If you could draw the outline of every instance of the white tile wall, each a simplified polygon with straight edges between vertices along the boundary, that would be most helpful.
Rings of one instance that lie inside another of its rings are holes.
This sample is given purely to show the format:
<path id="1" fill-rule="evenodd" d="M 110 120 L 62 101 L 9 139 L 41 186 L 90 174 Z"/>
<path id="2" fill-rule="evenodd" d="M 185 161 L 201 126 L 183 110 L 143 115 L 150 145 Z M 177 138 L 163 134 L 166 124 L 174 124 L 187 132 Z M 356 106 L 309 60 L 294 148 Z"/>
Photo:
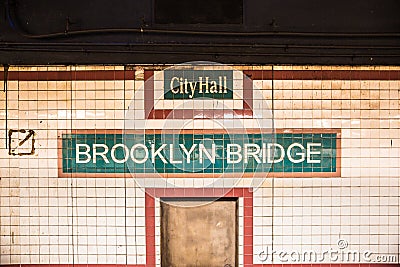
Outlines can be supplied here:
<path id="1" fill-rule="evenodd" d="M 5 93 L 0 90 L 0 173 L 1 177 L 0 184 L 0 264 L 50 264 L 68 263 L 85 264 L 144 264 L 146 251 L 145 242 L 145 213 L 144 193 L 131 179 L 115 178 L 57 178 L 57 138 L 59 130 L 74 129 L 123 129 L 125 110 L 134 98 L 133 105 L 137 118 L 135 127 L 157 128 L 161 125 L 158 119 L 144 124 L 142 80 L 128 81 L 8 81 L 8 129 L 34 129 L 36 133 L 36 154 L 31 156 L 9 156 L 5 147 Z M 400 81 L 372 81 L 264 80 L 255 82 L 255 86 L 263 90 L 259 95 L 255 94 L 255 104 L 265 101 L 274 108 L 275 128 L 342 128 L 342 178 L 269 178 L 254 194 L 253 223 L 254 263 L 272 263 L 271 258 L 261 262 L 259 253 L 266 249 L 293 251 L 316 251 L 319 256 L 326 249 L 337 249 L 339 238 L 348 241 L 348 249 L 360 251 L 370 250 L 377 255 L 396 255 L 399 261 L 400 132 L 399 127 L 399 97 Z M 40 67 L 40 70 L 120 70 L 121 66 L 68 66 L 64 67 Z M 181 179 L 176 181 L 186 186 L 198 186 L 209 183 L 205 180 Z M 10 71 L 32 71 L 37 67 L 12 67 Z M 240 127 L 254 127 L 254 121 L 244 120 Z M 308 66 L 307 69 L 323 69 L 326 67 Z M 292 69 L 292 66 L 280 66 L 279 69 Z M 214 128 L 212 124 L 204 123 L 203 127 Z M 275 256 L 274 263 L 279 263 L 279 259 Z M 238 122 L 225 121 L 234 125 Z"/>

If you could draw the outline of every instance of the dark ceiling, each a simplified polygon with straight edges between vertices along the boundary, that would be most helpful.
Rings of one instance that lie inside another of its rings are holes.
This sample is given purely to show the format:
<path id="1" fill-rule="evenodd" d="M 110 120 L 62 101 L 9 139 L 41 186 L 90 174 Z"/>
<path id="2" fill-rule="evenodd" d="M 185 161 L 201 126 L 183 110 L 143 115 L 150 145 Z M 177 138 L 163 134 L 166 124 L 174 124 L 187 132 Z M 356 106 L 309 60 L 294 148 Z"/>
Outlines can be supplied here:
<path id="1" fill-rule="evenodd" d="M 43 0 L 30 1 L 14 0 L 4 0 L 0 4 L 3 13 L 0 17 L 0 64 L 170 64 L 196 60 L 205 60 L 236 64 L 323 64 L 378 65 L 383 64 L 400 65 L 400 0 L 337 0 L 333 1 L 313 0 L 150 0 L 127 0 L 111 1 L 101 0 L 83 1 L 71 0 L 65 1 Z"/>

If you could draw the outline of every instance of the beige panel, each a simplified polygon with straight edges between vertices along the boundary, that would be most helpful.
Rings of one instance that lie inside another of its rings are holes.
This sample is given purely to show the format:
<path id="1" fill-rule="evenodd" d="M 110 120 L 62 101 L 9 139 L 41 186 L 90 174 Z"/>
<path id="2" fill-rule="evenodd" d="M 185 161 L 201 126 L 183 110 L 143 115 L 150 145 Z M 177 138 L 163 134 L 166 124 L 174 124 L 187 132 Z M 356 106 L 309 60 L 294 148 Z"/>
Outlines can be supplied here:
<path id="1" fill-rule="evenodd" d="M 162 266 L 166 266 L 170 267 L 175 266 L 184 267 L 194 266 L 198 267 L 229 266 L 237 266 L 237 201 L 233 200 L 231 201 L 215 201 L 211 203 L 196 201 L 199 206 L 194 207 L 187 202 L 180 202 L 176 201 L 167 203 L 161 203 L 161 252 Z M 190 207 L 184 207 L 181 205 L 192 206 Z"/>

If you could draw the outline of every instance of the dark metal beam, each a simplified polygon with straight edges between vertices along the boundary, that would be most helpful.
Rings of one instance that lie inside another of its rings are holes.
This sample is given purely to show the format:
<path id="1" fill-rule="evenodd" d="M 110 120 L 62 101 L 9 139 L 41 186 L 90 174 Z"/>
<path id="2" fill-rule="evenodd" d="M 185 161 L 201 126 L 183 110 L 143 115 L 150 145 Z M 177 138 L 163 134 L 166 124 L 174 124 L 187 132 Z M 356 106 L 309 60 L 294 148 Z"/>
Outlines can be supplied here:
<path id="1" fill-rule="evenodd" d="M 243 1 L 243 23 L 239 25 L 161 25 L 154 23 L 152 1 L 121 1 L 117 3 L 104 0 L 85 2 L 73 0 L 64 2 L 46 0 L 34 1 L 7 0 L 0 3 L 0 7 L 4 12 L 4 16 L 0 16 L 0 64 L 137 64 L 178 63 L 195 60 L 206 60 L 236 64 L 303 64 L 400 65 L 400 1 L 396 0 L 333 1 L 325 2 L 314 0 L 277 0 L 267 1 L 261 0 Z"/>

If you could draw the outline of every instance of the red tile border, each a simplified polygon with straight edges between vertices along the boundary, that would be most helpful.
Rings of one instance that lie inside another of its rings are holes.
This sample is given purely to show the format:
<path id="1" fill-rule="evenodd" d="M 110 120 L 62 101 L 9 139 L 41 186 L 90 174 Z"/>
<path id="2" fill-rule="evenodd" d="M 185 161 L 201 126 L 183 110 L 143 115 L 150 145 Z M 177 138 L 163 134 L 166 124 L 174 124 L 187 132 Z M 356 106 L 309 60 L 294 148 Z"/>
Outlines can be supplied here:
<path id="1" fill-rule="evenodd" d="M 243 73 L 247 76 L 252 80 L 271 80 L 273 75 L 274 80 L 400 80 L 400 70 L 273 70 L 243 70 Z M 147 72 L 152 70 L 146 70 Z M 146 75 L 145 78 L 146 81 Z"/>
<path id="2" fill-rule="evenodd" d="M 135 76 L 135 70 L 93 70 L 87 71 L 73 70 L 68 71 L 9 71 L 7 79 L 10 81 L 14 80 L 25 81 L 64 81 L 77 80 L 81 81 L 92 80 L 122 80 L 126 79 L 130 80 L 134 80 Z M 0 77 L 4 77 L 4 72 L 0 70 Z"/>
<path id="3" fill-rule="evenodd" d="M 0 266 L 5 267 L 146 267 L 146 265 L 142 264 L 74 264 L 70 263 L 72 264 L 0 264 Z"/>
<path id="4" fill-rule="evenodd" d="M 279 80 L 400 80 L 400 70 L 274 70 L 273 73 L 274 79 Z M 124 70 L 100 70 L 78 71 L 72 70 L 70 71 L 8 71 L 8 81 L 16 80 L 25 81 L 54 81 L 71 80 L 72 76 L 76 80 L 123 80 L 125 76 L 134 78 L 135 70 L 126 70 L 124 75 Z M 243 73 L 253 80 L 268 80 L 272 79 L 272 70 L 243 70 Z M 148 76 L 153 70 L 145 70 L 144 77 L 145 81 L 153 75 Z M 0 71 L 0 76 L 4 76 L 4 71 Z"/>
<path id="5" fill-rule="evenodd" d="M 156 252 L 155 245 L 156 247 L 155 240 L 155 199 L 152 197 L 146 192 L 145 195 L 145 215 L 146 247 L 146 266 L 156 266 Z"/>
<path id="6" fill-rule="evenodd" d="M 306 267 L 391 267 L 400 266 L 399 263 L 300 263 L 292 264 L 294 263 L 290 264 L 257 264 L 251 265 L 249 266 L 256 267 Z"/>
<path id="7" fill-rule="evenodd" d="M 154 79 L 150 78 L 154 76 L 154 71 L 146 71 L 145 69 L 144 74 L 144 82 L 145 80 L 144 87 L 144 104 L 145 118 L 151 118 L 155 115 L 151 114 L 154 106 Z"/>
<path id="8" fill-rule="evenodd" d="M 307 263 L 287 264 L 257 264 L 247 263 L 243 266 L 250 267 L 391 267 L 400 266 L 399 263 L 319 263 L 311 263 L 305 264 Z M 135 265 L 133 264 L 0 264 L 0 266 L 5 267 L 152 267 L 156 265 L 142 264 Z"/>
<path id="9" fill-rule="evenodd" d="M 274 80 L 400 80 L 400 70 L 274 70 L 272 76 L 272 70 L 245 70 L 242 72 L 254 80 L 271 80 L 273 75 Z"/>
<path id="10" fill-rule="evenodd" d="M 244 261 L 245 266 L 252 266 L 253 256 L 253 192 L 251 192 L 249 188 L 235 188 L 231 189 L 215 188 L 147 188 L 145 193 L 146 239 L 146 266 L 152 267 L 156 266 L 155 257 L 156 253 L 155 242 L 155 198 L 166 197 L 221 197 L 222 195 L 225 197 L 233 197 L 244 198 L 244 223 L 243 227 L 244 231 L 243 235 L 244 239 L 243 245 Z"/>

